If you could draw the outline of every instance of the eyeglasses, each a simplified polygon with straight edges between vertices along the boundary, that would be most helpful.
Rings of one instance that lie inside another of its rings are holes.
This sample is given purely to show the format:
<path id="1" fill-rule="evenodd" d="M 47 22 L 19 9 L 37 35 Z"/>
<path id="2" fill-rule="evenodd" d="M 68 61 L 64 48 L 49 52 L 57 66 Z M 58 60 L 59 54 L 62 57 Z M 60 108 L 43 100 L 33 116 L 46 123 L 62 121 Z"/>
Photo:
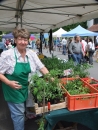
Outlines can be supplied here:
<path id="1" fill-rule="evenodd" d="M 28 39 L 24 38 L 18 38 L 18 41 L 21 41 L 28 42 Z"/>

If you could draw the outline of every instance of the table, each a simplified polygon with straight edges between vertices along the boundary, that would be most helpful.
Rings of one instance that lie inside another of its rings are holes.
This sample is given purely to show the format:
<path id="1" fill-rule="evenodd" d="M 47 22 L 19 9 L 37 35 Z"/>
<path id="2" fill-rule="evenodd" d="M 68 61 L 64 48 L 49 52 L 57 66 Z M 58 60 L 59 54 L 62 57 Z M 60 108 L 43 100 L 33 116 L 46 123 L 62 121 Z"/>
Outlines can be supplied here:
<path id="1" fill-rule="evenodd" d="M 98 130 L 98 108 L 92 109 L 83 110 L 73 111 L 69 111 L 69 110 L 64 108 L 64 109 L 57 110 L 49 112 L 51 113 L 46 115 L 45 116 L 45 117 L 47 121 L 46 130 L 52 130 L 57 123 L 57 122 L 62 121 L 72 122 L 76 122 L 84 125 L 93 130 Z"/>

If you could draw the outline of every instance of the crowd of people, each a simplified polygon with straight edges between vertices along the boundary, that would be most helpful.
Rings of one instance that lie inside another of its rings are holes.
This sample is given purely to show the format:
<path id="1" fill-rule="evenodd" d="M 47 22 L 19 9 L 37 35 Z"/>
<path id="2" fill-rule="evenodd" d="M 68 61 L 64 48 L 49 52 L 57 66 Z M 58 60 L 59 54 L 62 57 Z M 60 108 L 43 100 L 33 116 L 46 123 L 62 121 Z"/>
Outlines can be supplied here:
<path id="1" fill-rule="evenodd" d="M 77 35 L 78 36 L 76 36 L 73 38 L 61 38 L 63 39 L 57 38 L 58 39 L 53 38 L 53 50 L 57 51 L 57 47 L 58 48 L 60 52 L 61 50 L 63 55 L 68 55 L 68 59 L 73 59 L 75 62 L 80 64 L 82 62 L 90 62 L 88 63 L 92 65 L 93 63 L 93 57 L 95 50 L 95 44 L 91 37 L 85 37 L 87 38 L 81 37 Z M 32 49 L 35 50 L 37 49 L 40 53 L 41 49 L 41 45 L 40 47 L 41 42 L 39 38 L 38 39 L 37 38 L 35 42 L 35 40 L 33 41 L 29 39 L 29 45 L 28 43 L 27 47 Z M 15 44 L 13 39 L 6 39 L 5 44 L 5 46 L 6 50 L 11 48 L 15 47 Z M 49 41 L 44 38 L 46 40 L 42 41 L 42 45 L 43 49 L 47 49 L 49 47 L 48 44 L 49 46 Z M 97 57 L 97 61 L 98 60 L 98 56 L 95 57 Z M 95 54 L 97 55 L 97 53 Z"/>
<path id="2" fill-rule="evenodd" d="M 82 62 L 86 62 L 92 65 L 93 65 L 93 57 L 95 50 L 95 44 L 91 37 L 86 37 L 86 38 L 78 36 L 77 34 L 74 38 L 67 38 L 69 39 L 65 38 L 62 38 L 62 40 L 58 40 L 60 38 L 57 38 L 57 41 L 59 41 L 56 46 L 59 48 L 59 51 L 62 50 L 62 54 L 64 55 L 68 55 L 68 59 L 71 60 L 69 59 L 73 59 L 73 62 L 74 60 L 76 64 L 80 64 Z M 55 44 L 54 45 L 55 47 Z"/>

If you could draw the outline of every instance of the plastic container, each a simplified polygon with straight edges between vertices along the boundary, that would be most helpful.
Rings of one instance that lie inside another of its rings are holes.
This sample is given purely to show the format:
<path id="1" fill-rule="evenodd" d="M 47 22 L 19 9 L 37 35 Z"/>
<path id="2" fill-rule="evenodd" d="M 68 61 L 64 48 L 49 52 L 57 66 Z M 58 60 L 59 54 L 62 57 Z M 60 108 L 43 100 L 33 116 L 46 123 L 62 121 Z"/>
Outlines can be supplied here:
<path id="1" fill-rule="evenodd" d="M 69 81 L 74 80 L 77 78 L 62 78 L 60 79 L 61 83 L 65 84 Z"/>
<path id="2" fill-rule="evenodd" d="M 90 84 L 90 85 L 94 85 L 95 86 L 96 85 L 97 87 L 98 83 L 98 80 L 95 79 L 91 77 L 92 78 L 88 77 L 86 78 L 81 78 L 82 80 Z"/>
<path id="3" fill-rule="evenodd" d="M 88 87 L 90 90 L 90 94 L 86 94 L 74 95 L 70 95 L 70 93 L 63 87 L 64 90 L 66 94 L 67 100 L 67 107 L 69 111 L 72 111 L 86 109 L 97 108 L 98 106 L 98 102 L 97 104 L 98 100 L 98 91 L 93 87 L 87 83 L 88 82 L 83 81 L 79 78 L 84 84 L 83 87 Z M 64 78 L 63 77 L 62 81 L 65 85 L 66 83 L 66 79 Z M 73 80 L 75 79 L 71 79 L 69 80 Z"/>

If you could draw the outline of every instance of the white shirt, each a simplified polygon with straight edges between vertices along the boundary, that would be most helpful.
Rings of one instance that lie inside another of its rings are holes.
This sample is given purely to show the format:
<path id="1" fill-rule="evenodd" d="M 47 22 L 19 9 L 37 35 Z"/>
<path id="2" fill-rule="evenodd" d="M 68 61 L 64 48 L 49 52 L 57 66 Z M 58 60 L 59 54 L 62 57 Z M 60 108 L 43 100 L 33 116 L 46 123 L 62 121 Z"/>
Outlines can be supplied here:
<path id="1" fill-rule="evenodd" d="M 31 50 L 27 48 L 26 50 L 26 54 L 25 61 L 21 56 L 21 55 L 18 50 L 17 48 L 12 48 L 12 49 L 7 50 L 2 52 L 0 59 L 0 73 L 3 74 L 12 74 L 14 72 L 14 68 L 16 63 L 15 54 L 16 53 L 17 58 L 18 62 L 27 62 L 27 56 L 30 64 L 31 69 L 31 73 L 35 73 L 37 69 L 38 70 L 39 70 L 44 67 L 44 66 L 38 57 L 36 53 Z M 15 49 L 15 53 L 14 54 L 14 49 Z"/>
<path id="2" fill-rule="evenodd" d="M 84 49 L 83 47 L 85 53 L 86 50 L 87 44 L 87 42 L 85 40 L 82 40 L 83 45 Z"/>
<path id="3" fill-rule="evenodd" d="M 31 40 L 27 46 L 27 48 L 32 48 L 32 42 Z"/>
<path id="4" fill-rule="evenodd" d="M 65 39 L 62 40 L 62 45 L 66 45 L 67 44 L 67 40 Z"/>
<path id="5" fill-rule="evenodd" d="M 9 49 L 13 48 L 14 47 L 10 44 L 6 47 Z"/>
<path id="6" fill-rule="evenodd" d="M 90 49 L 95 50 L 95 46 L 94 43 L 90 42 L 88 42 L 89 48 L 92 48 Z"/>

